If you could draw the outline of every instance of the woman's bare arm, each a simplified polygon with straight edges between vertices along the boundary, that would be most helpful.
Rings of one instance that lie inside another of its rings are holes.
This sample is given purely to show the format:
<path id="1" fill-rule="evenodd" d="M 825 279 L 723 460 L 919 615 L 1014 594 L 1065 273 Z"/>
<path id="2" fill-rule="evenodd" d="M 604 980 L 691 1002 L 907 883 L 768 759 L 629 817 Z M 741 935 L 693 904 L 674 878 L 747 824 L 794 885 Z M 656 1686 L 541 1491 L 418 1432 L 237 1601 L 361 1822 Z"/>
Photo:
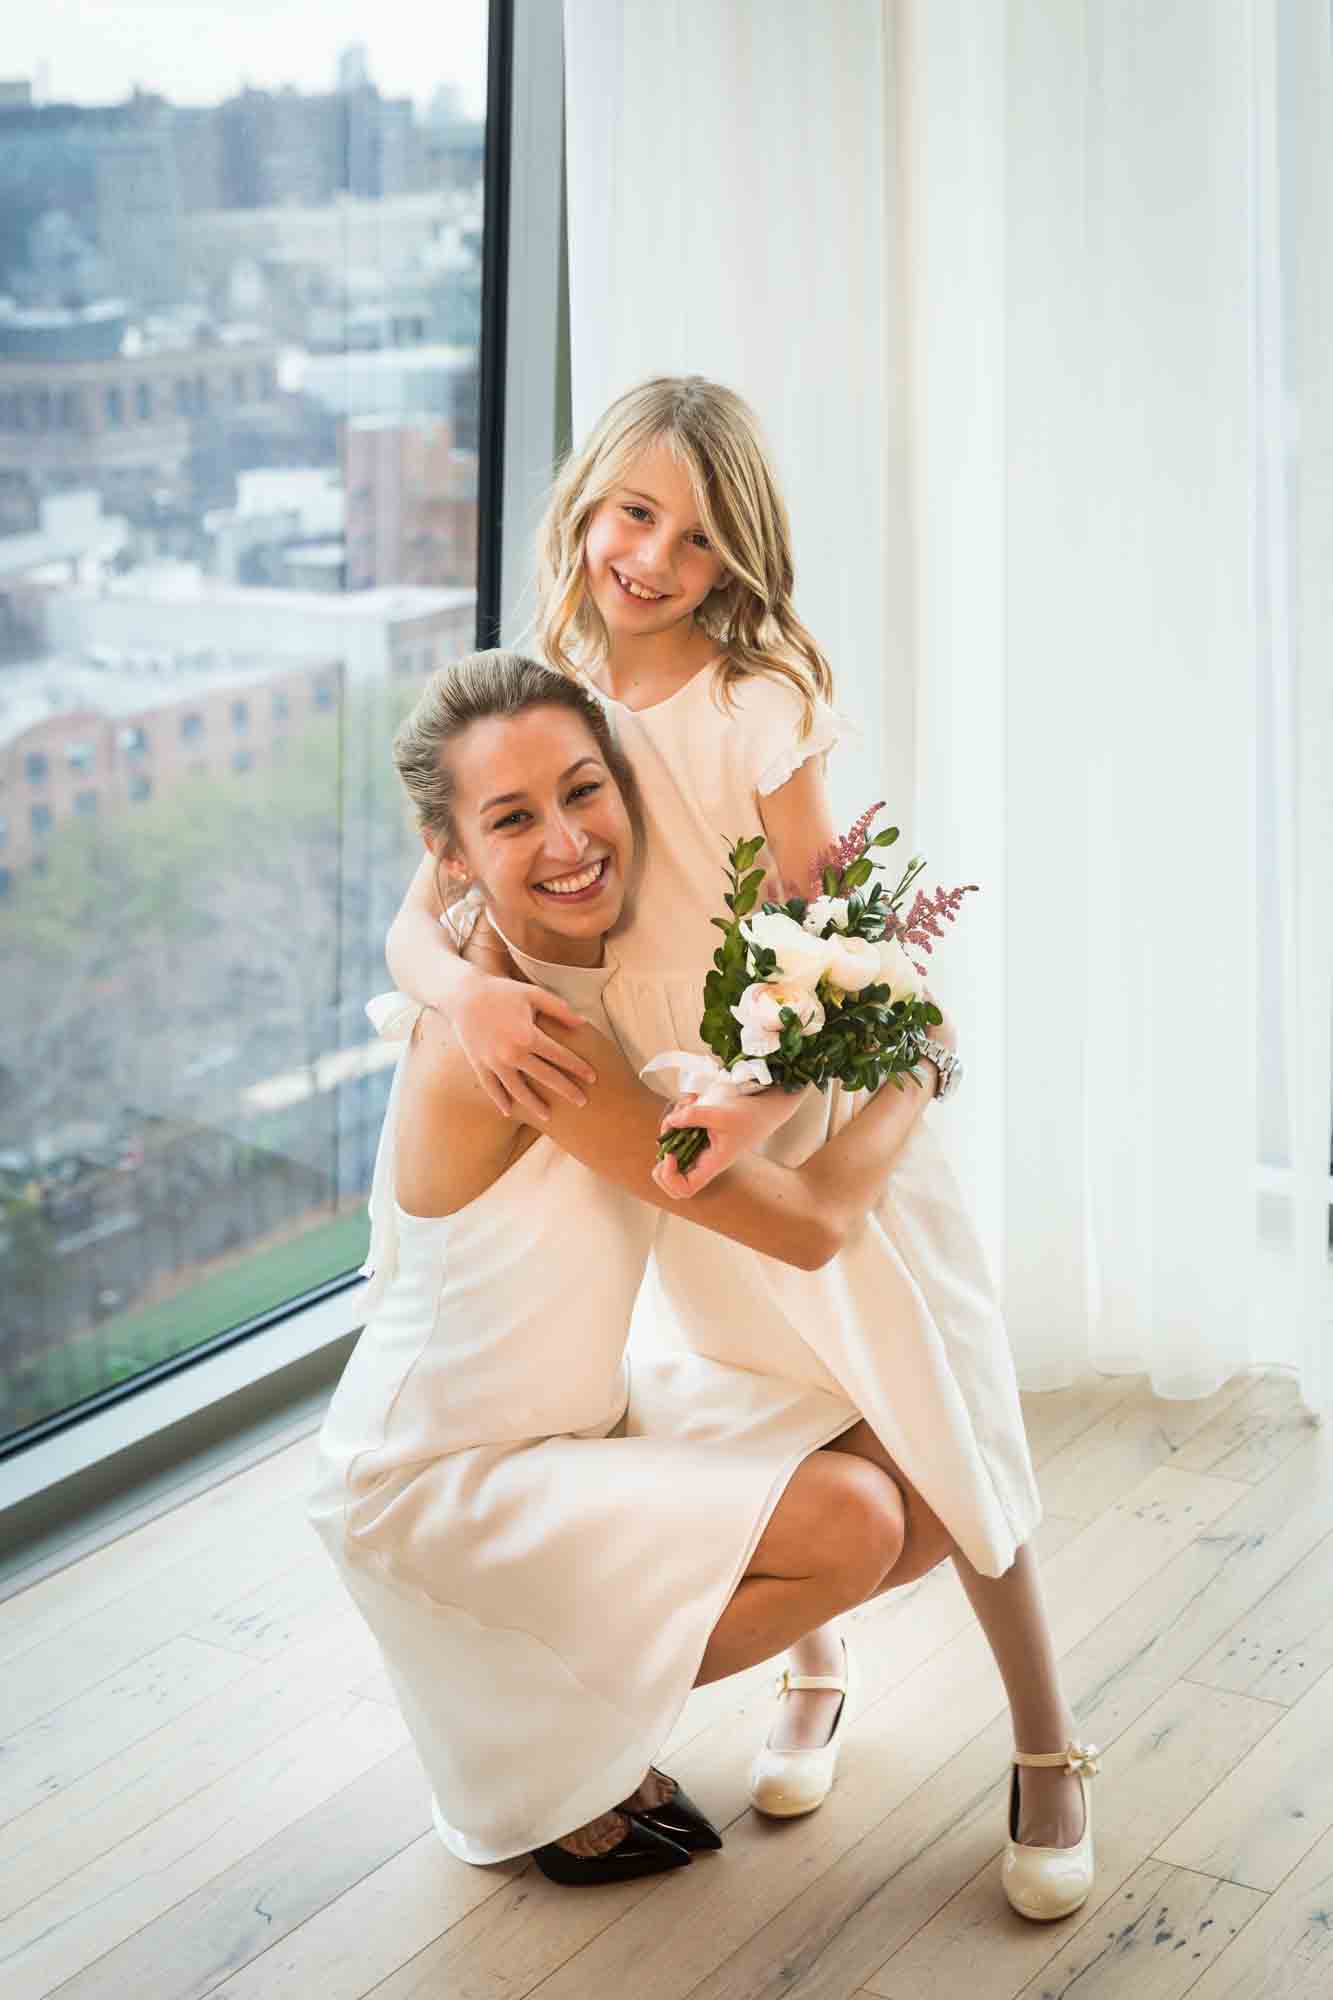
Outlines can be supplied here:
<path id="1" fill-rule="evenodd" d="M 652 1175 L 663 1102 L 636 1079 L 618 1048 L 586 1023 L 574 1031 L 561 1030 L 560 1041 L 596 1065 L 598 1079 L 581 1114 L 556 1102 L 546 1130 L 561 1148 L 638 1198 L 799 1268 L 817 1269 L 832 1258 L 881 1193 L 897 1157 L 933 1093 L 929 1087 L 882 1088 L 853 1120 L 799 1169 L 750 1155 L 684 1205 L 656 1185 Z"/>

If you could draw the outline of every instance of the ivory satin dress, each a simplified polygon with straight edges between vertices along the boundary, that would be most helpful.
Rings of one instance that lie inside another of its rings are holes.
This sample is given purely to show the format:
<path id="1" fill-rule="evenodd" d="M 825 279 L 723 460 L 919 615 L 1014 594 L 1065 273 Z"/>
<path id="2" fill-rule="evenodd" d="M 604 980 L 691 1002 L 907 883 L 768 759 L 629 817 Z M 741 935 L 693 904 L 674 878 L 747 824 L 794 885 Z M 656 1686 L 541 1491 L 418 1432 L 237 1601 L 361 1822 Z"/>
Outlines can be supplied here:
<path id="1" fill-rule="evenodd" d="M 695 1680 L 708 1637 L 742 1576 L 771 1512 L 802 1457 L 855 1422 L 856 1412 L 837 1386 L 747 1371 L 689 1349 L 625 1362 L 628 1327 L 658 1215 L 539 1136 L 489 1190 L 449 1218 L 408 1215 L 394 1199 L 394 1148 L 404 1059 L 399 1057 L 373 1177 L 369 1315 L 320 1431 L 309 1516 L 374 1636 L 432 1789 L 434 1824 L 448 1848 L 470 1863 L 495 1862 L 562 1836 L 629 1795 L 662 1747 Z M 602 995 L 611 973 L 545 965 L 514 953 L 527 975 L 558 990 L 606 1034 Z M 368 1008 L 380 1033 L 406 1043 L 419 1008 L 395 994 Z"/>
<path id="2" fill-rule="evenodd" d="M 1001 1575 L 1042 1516 L 1005 1326 L 980 1243 L 935 1126 L 950 1113 L 942 1106 L 923 1115 L 895 1165 L 886 1194 L 837 1259 L 818 1272 L 801 1271 L 665 1214 L 655 1237 L 653 1312 L 636 1325 L 633 1355 L 647 1326 L 653 1342 L 842 1395 L 861 1413 L 979 1571 Z M 818 702 L 812 732 L 800 738 L 802 707 L 794 689 L 769 677 L 750 676 L 734 690 L 728 713 L 707 667 L 667 700 L 637 712 L 613 700 L 589 677 L 584 682 L 603 704 L 640 783 L 646 824 L 645 852 L 631 907 L 606 946 L 615 971 L 604 990 L 604 1006 L 618 1042 L 636 1067 L 668 1049 L 699 1051 L 703 984 L 720 936 L 709 920 L 724 913 L 727 850 L 737 839 L 761 833 L 760 799 L 838 741 L 839 718 Z M 825 1095 L 810 1089 L 794 1117 L 763 1149 L 784 1164 L 798 1164 L 854 1115 L 864 1099 L 833 1084 Z"/>

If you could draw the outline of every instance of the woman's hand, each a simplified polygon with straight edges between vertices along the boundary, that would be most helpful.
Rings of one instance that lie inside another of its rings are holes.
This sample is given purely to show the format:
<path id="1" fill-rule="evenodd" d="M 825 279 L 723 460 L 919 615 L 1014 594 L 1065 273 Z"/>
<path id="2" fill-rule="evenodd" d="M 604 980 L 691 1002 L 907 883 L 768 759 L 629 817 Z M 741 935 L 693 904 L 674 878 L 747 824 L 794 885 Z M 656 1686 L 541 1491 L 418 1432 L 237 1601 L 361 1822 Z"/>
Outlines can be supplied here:
<path id="1" fill-rule="evenodd" d="M 587 1103 L 581 1084 L 595 1084 L 596 1073 L 587 1062 L 550 1037 L 539 1024 L 542 1016 L 572 1030 L 584 1026 L 583 1017 L 563 1000 L 538 985 L 487 974 L 471 978 L 452 1006 L 450 1019 L 458 1042 L 486 1095 L 506 1118 L 515 1110 L 544 1124 L 550 1113 L 544 1090 L 579 1107 Z"/>
<path id="2" fill-rule="evenodd" d="M 681 1174 L 674 1155 L 668 1154 L 656 1165 L 652 1177 L 660 1188 L 675 1199 L 687 1199 L 701 1191 L 744 1154 L 754 1150 L 793 1116 L 805 1093 L 771 1088 L 743 1095 L 732 1091 L 713 1099 L 688 1094 L 677 1101 L 661 1122 L 660 1134 L 695 1125 L 709 1131 L 709 1145 L 698 1155 L 686 1174 Z"/>

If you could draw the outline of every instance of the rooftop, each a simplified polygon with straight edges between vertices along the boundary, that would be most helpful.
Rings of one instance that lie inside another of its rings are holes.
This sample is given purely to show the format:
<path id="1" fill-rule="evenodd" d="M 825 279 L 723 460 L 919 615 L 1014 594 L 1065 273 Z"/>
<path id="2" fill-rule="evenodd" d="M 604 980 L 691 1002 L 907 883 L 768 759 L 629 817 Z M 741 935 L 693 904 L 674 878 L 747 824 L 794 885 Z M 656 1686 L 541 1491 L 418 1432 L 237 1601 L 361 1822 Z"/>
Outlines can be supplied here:
<path id="1" fill-rule="evenodd" d="M 312 671 L 333 664 L 327 655 L 312 654 L 306 660 L 268 655 L 195 651 L 187 653 L 134 654 L 98 647 L 79 657 L 63 655 L 0 669 L 0 745 L 11 743 L 32 729 L 59 716 L 127 717 L 175 704 L 192 696 L 254 684 L 300 670 L 303 666 Z"/>
<path id="2" fill-rule="evenodd" d="M 112 600 L 148 606 L 187 606 L 281 613 L 300 613 L 325 620 L 391 621 L 415 619 L 475 604 L 476 593 L 473 587 L 388 586 L 339 594 L 227 583 L 203 575 L 194 564 L 164 562 L 139 568 L 94 589 L 84 586 L 67 587 L 61 594 L 74 598 Z"/>

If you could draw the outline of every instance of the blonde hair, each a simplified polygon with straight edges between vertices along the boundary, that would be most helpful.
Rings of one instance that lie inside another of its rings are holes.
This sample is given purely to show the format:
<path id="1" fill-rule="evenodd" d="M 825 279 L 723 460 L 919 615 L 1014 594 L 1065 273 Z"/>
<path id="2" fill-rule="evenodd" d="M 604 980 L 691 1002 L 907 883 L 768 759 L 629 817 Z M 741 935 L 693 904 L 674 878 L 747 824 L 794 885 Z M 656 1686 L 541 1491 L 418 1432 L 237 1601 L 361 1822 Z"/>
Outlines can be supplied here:
<path id="1" fill-rule="evenodd" d="M 698 376 L 655 378 L 637 386 L 611 405 L 580 450 L 570 455 L 558 473 L 539 533 L 536 634 L 548 662 L 567 676 L 608 656 L 610 635 L 586 585 L 584 550 L 592 513 L 643 451 L 662 441 L 692 478 L 702 526 L 726 569 L 723 577 L 694 616 L 726 655 L 716 668 L 715 690 L 729 709 L 734 687 L 749 675 L 762 674 L 788 682 L 803 699 L 802 736 L 808 735 L 814 719 L 814 696 L 832 698 L 829 663 L 791 606 L 794 572 L 788 516 L 755 416 L 738 394 Z"/>
<path id="2" fill-rule="evenodd" d="M 455 781 L 445 749 L 475 723 L 483 720 L 515 717 L 544 706 L 568 710 L 585 724 L 623 797 L 638 844 L 641 838 L 640 803 L 631 765 L 613 736 L 605 710 L 593 694 L 575 681 L 517 652 L 495 649 L 469 654 L 433 673 L 394 737 L 392 758 L 415 812 L 419 829 L 430 838 L 439 858 L 459 846 L 455 815 Z M 442 904 L 463 892 L 459 887 L 446 895 L 441 885 Z"/>

